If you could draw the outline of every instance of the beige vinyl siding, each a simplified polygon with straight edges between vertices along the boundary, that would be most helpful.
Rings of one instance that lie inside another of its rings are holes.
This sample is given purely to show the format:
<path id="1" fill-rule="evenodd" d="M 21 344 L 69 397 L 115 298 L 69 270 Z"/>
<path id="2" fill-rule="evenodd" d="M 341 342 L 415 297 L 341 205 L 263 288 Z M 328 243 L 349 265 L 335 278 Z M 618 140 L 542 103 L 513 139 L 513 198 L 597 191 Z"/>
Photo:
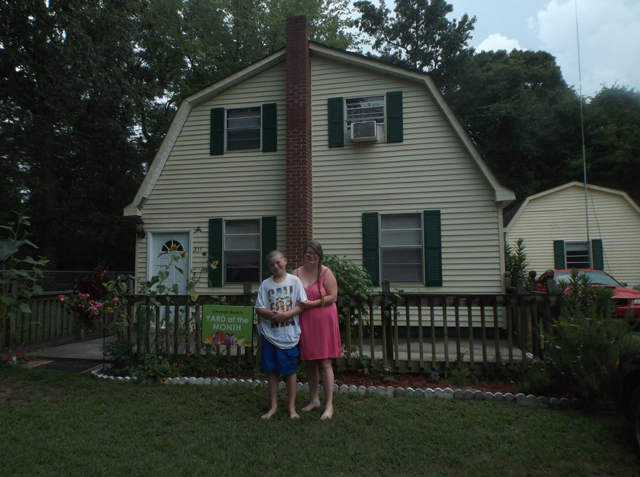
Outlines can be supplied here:
<path id="1" fill-rule="evenodd" d="M 580 185 L 566 188 L 531 200 L 510 225 L 507 239 L 510 244 L 515 244 L 518 238 L 523 238 L 530 268 L 539 274 L 554 267 L 553 240 L 576 241 L 587 241 L 584 188 Z M 640 215 L 625 198 L 619 195 L 591 188 L 588 195 L 589 207 L 589 223 L 590 239 L 601 239 L 603 243 L 605 270 L 621 282 L 627 282 L 631 287 L 640 284 Z"/>
<path id="2" fill-rule="evenodd" d="M 427 288 L 411 284 L 392 283 L 392 287 L 402 288 L 406 291 L 419 291 L 459 293 L 500 293 L 502 289 L 502 273 L 500 269 L 500 247 L 501 223 L 493 191 L 429 92 L 424 82 L 416 82 L 332 61 L 312 54 L 313 193 L 314 237 L 322 243 L 326 253 L 342 255 L 362 266 L 362 238 L 361 217 L 363 212 L 394 213 L 417 213 L 426 210 L 440 210 L 442 223 L 443 288 Z M 347 142 L 344 148 L 328 148 L 327 129 L 327 99 L 333 97 L 356 97 L 362 95 L 382 95 L 391 91 L 403 91 L 404 143 L 374 143 L 353 145 Z"/>
<path id="3" fill-rule="evenodd" d="M 205 253 L 208 248 L 208 222 L 209 218 L 238 219 L 257 219 L 264 216 L 278 216 L 278 247 L 284 247 L 285 241 L 285 64 L 281 63 L 227 90 L 210 100 L 192 109 L 151 194 L 144 206 L 145 230 L 155 230 L 202 229 L 193 233 L 192 270 L 197 271 L 205 262 L 198 249 Z M 209 156 L 210 126 L 210 109 L 217 107 L 233 108 L 258 106 L 275 101 L 278 105 L 278 151 L 274 153 L 264 153 L 260 151 L 245 151 L 228 152 L 220 156 Z M 138 252 L 138 276 L 146 276 L 146 239 L 140 242 Z M 198 291 L 207 291 L 205 276 Z M 243 287 L 226 286 L 225 291 Z"/>

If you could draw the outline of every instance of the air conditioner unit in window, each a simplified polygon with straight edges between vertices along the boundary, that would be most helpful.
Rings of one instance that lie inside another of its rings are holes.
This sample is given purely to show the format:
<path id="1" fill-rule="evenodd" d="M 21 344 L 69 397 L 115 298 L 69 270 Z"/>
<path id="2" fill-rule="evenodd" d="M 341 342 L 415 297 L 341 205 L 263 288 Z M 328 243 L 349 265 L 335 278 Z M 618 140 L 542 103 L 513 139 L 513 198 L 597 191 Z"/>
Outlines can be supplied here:
<path id="1" fill-rule="evenodd" d="M 352 142 L 374 142 L 378 141 L 377 134 L 377 125 L 376 121 L 367 121 L 363 122 L 353 122 L 351 125 L 351 138 Z"/>

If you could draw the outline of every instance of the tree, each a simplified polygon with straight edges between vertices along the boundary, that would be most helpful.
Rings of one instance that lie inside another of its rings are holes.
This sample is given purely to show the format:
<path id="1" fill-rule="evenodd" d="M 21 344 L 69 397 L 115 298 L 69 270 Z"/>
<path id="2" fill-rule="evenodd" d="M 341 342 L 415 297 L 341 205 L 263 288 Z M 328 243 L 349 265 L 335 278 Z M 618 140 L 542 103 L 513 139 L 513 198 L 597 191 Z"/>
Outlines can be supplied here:
<path id="1" fill-rule="evenodd" d="M 585 106 L 585 131 L 587 180 L 599 185 L 625 191 L 638 203 L 640 203 L 640 187 L 635 172 L 640 170 L 640 93 L 622 86 L 604 87 Z M 570 165 L 570 171 L 574 179 L 582 181 L 582 158 L 576 158 Z"/>
<path id="2" fill-rule="evenodd" d="M 475 17 L 470 18 L 465 14 L 458 20 L 450 20 L 446 17 L 454 11 L 452 5 L 443 0 L 397 0 L 393 16 L 382 0 L 377 8 L 370 1 L 358 1 L 353 4 L 363 15 L 355 22 L 361 31 L 374 38 L 373 50 L 379 53 L 382 60 L 423 71 L 429 72 L 443 93 L 447 93 L 450 83 L 464 66 L 467 58 L 473 51 L 468 45 L 476 21 Z"/>
<path id="3" fill-rule="evenodd" d="M 7 222 L 6 211 L 14 207 L 32 216 L 34 238 L 54 269 L 93 268 L 99 260 L 112 269 L 133 268 L 134 236 L 132 222 L 122 217 L 122 208 L 131 201 L 183 97 L 192 93 L 284 46 L 284 20 L 289 14 L 307 14 L 311 19 L 316 37 L 342 47 L 353 41 L 346 29 L 350 23 L 340 17 L 347 4 L 342 0 L 253 1 L 249 0 L 0 0 L 0 159 L 0 197 L 7 206 L 0 213 L 0 222 Z"/>
<path id="4" fill-rule="evenodd" d="M 580 156 L 580 104 L 576 94 L 565 82 L 553 56 L 545 52 L 521 51 L 514 50 L 509 53 L 505 51 L 477 53 L 470 57 L 465 69 L 459 76 L 455 90 L 446 98 L 487 162 L 501 182 L 515 191 L 518 198 L 523 199 L 527 196 L 561 184 L 570 179 L 566 169 L 568 161 Z"/>

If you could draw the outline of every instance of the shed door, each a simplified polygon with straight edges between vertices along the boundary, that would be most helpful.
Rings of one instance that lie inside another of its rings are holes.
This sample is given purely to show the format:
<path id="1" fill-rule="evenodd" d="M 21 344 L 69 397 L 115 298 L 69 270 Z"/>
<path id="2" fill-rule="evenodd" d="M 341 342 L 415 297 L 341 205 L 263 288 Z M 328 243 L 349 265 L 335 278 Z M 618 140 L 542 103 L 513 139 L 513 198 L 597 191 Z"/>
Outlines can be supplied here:
<path id="1" fill-rule="evenodd" d="M 165 286 L 170 287 L 176 282 L 179 287 L 179 294 L 183 295 L 187 293 L 186 287 L 189 279 L 189 257 L 181 258 L 185 252 L 190 253 L 189 232 L 164 232 L 162 233 L 151 233 L 151 250 L 150 257 L 149 278 L 158 274 L 162 267 L 168 266 L 171 262 L 171 256 L 178 258 L 174 265 L 169 268 L 169 276 L 165 282 Z M 184 273 L 179 272 L 176 267 L 180 268 Z"/>

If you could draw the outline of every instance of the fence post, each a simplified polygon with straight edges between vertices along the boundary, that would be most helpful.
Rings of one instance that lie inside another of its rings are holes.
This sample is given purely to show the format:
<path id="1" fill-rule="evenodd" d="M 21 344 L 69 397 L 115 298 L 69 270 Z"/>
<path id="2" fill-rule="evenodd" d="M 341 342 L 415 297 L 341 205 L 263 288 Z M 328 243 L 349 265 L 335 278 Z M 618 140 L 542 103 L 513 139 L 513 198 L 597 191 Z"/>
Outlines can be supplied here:
<path id="1" fill-rule="evenodd" d="M 507 290 L 513 286 L 512 283 L 512 281 L 511 272 L 507 271 L 504 273 L 505 279 L 505 287 Z"/>
<path id="2" fill-rule="evenodd" d="M 17 332 L 17 324 L 19 313 L 20 313 L 19 308 L 16 308 L 15 313 L 13 317 L 9 317 L 10 323 L 9 335 L 9 339 L 8 343 L 9 345 L 9 349 L 13 349 L 15 345 L 15 341 Z M 18 294 L 18 282 L 14 280 L 11 284 L 12 297 L 15 303 L 17 302 Z"/>
<path id="3" fill-rule="evenodd" d="M 247 353 L 245 348 L 245 361 L 254 364 L 254 360 L 255 344 L 254 345 L 255 337 L 253 336 L 253 332 L 255 328 L 254 324 L 255 320 L 255 310 L 252 315 L 252 343 L 249 354 Z M 244 306 L 248 303 L 250 303 L 250 299 L 252 292 L 252 282 L 243 282 L 243 301 L 242 305 Z M 240 349 L 238 346 L 238 350 Z"/>
<path id="4" fill-rule="evenodd" d="M 391 299 L 390 283 L 387 279 L 382 284 L 382 313 L 383 327 L 385 327 L 387 337 L 386 344 L 386 350 L 387 358 L 390 362 L 393 358 L 393 341 L 391 311 L 391 307 L 387 300 Z"/>
<path id="5" fill-rule="evenodd" d="M 529 291 L 532 292 L 536 292 L 537 290 L 537 283 L 535 279 L 537 275 L 536 271 L 532 270 L 528 272 L 529 280 Z"/>

